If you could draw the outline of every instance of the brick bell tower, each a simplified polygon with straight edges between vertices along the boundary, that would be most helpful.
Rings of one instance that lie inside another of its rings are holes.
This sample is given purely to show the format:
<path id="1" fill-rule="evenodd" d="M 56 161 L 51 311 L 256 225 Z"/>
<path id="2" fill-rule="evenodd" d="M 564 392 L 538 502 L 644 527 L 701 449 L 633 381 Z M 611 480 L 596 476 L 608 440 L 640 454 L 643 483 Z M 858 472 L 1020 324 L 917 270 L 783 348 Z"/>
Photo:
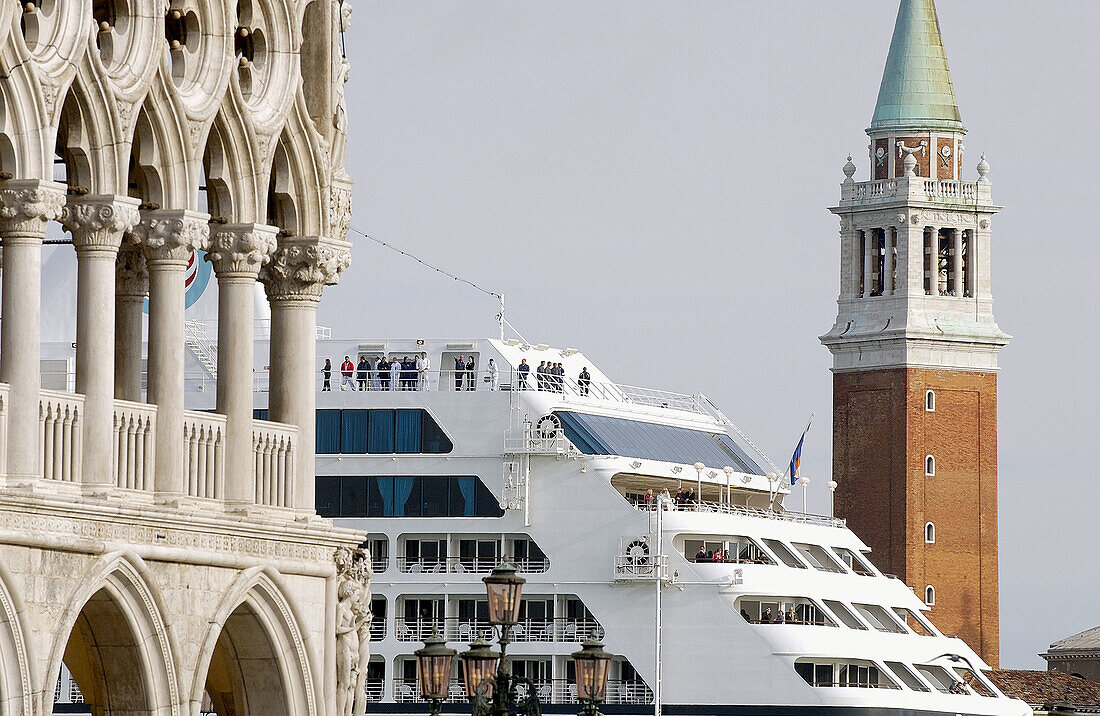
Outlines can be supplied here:
<path id="1" fill-rule="evenodd" d="M 830 210 L 841 218 L 841 275 L 836 324 L 821 340 L 833 354 L 834 404 L 833 467 L 836 511 L 873 550 L 872 559 L 883 571 L 900 577 L 931 606 L 932 621 L 945 633 L 959 635 L 994 668 L 999 661 L 996 380 L 998 353 L 1010 339 L 993 320 L 990 272 L 991 226 L 995 212 L 985 157 L 977 165 L 977 181 L 963 181 L 964 135 L 933 0 L 902 0 L 869 134 L 870 181 L 857 181 L 851 157 L 844 169 L 840 205 Z"/>

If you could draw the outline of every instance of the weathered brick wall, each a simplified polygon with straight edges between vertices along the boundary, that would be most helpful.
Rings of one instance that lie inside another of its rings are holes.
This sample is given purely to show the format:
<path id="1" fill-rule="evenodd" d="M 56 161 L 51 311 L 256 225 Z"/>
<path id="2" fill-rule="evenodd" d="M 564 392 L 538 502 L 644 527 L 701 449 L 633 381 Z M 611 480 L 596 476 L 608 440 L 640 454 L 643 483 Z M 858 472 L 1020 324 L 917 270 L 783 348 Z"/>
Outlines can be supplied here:
<path id="1" fill-rule="evenodd" d="M 937 596 L 931 619 L 943 632 L 960 636 L 994 667 L 998 666 L 999 640 L 997 551 L 996 432 L 996 377 L 993 373 L 911 368 L 834 374 L 834 478 L 839 484 L 836 495 L 836 511 L 873 550 L 872 559 L 882 571 L 899 575 L 923 598 L 926 585 L 932 584 Z M 935 524 L 936 543 L 925 544 L 925 523 Z M 925 410 L 926 390 L 935 390 L 935 412 Z M 925 456 L 935 457 L 935 476 L 925 476 Z"/>

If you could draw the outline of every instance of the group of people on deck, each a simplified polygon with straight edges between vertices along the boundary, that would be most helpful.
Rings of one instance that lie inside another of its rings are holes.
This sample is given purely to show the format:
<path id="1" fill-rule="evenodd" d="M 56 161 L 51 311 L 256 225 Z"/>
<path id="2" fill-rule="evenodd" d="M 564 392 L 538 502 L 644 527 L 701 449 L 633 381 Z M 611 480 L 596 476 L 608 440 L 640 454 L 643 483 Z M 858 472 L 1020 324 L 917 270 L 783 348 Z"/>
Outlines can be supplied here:
<path id="1" fill-rule="evenodd" d="M 340 390 L 354 390 L 402 391 L 427 390 L 430 367 L 430 358 L 423 352 L 418 356 L 403 356 L 400 360 L 396 356 L 391 359 L 382 356 L 372 359 L 365 356 L 360 356 L 358 363 L 353 363 L 350 357 L 346 354 L 340 368 Z M 326 392 L 331 391 L 332 363 L 327 357 L 321 371 L 323 381 L 321 391 Z"/>
<path id="2" fill-rule="evenodd" d="M 541 361 L 535 370 L 535 382 L 537 391 L 541 391 L 561 393 L 565 393 L 565 370 L 561 362 Z M 518 390 L 531 390 L 528 380 L 531 368 L 526 359 L 522 359 L 516 370 L 518 377 L 517 386 Z M 590 394 L 591 376 L 586 365 L 579 374 L 576 383 L 576 391 L 578 395 L 586 396 Z"/>

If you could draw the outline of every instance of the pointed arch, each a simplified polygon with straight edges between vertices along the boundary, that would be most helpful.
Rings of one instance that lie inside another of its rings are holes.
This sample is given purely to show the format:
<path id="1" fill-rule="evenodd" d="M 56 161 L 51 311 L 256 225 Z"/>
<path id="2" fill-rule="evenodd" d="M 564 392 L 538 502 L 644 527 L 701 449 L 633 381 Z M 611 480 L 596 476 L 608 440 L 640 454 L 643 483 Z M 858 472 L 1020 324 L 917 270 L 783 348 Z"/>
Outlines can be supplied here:
<path id="1" fill-rule="evenodd" d="M 25 608 L 22 601 L 12 587 L 15 582 L 6 565 L 0 561 L 0 716 L 19 716 L 32 711 L 34 684 L 38 683 L 33 672 L 34 663 L 30 656 L 26 639 Z"/>
<path id="2" fill-rule="evenodd" d="M 36 76 L 29 60 L 16 56 L 13 43 L 0 50 L 0 149 L 0 169 L 19 179 L 52 179 L 53 133 L 50 129 L 43 94 L 45 87 Z"/>
<path id="3" fill-rule="evenodd" d="M 207 187 L 208 211 L 212 217 L 222 217 L 232 223 L 262 222 L 264 218 L 264 173 L 257 164 L 256 143 L 250 139 L 247 124 L 232 100 L 227 99 L 213 121 L 203 154 L 203 164 Z"/>
<path id="4" fill-rule="evenodd" d="M 144 561 L 132 551 L 126 550 L 105 555 L 94 563 L 81 579 L 58 623 L 49 658 L 43 699 L 51 699 L 61 666 L 65 662 L 89 704 L 107 711 L 140 712 L 156 716 L 182 716 L 180 692 L 176 677 L 175 655 L 177 648 L 159 592 Z"/>
<path id="5" fill-rule="evenodd" d="M 225 701 L 232 699 L 235 712 L 261 715 L 316 716 L 320 709 L 314 674 L 320 667 L 312 663 L 308 641 L 300 626 L 303 622 L 300 614 L 287 597 L 285 584 L 280 573 L 269 567 L 254 567 L 241 573 L 230 588 L 210 620 L 210 628 L 202 645 L 190 694 L 191 705 L 199 704 L 207 691 L 221 714 L 225 712 Z M 238 659 L 237 648 L 238 644 L 247 644 L 249 659 Z M 271 693 L 272 678 L 282 687 L 279 694 Z"/>
<path id="6" fill-rule="evenodd" d="M 327 154 L 307 112 L 300 92 L 276 145 L 271 167 L 267 203 L 268 208 L 267 223 L 298 236 L 324 236 L 323 209 L 327 204 L 327 182 L 322 159 Z"/>
<path id="7" fill-rule="evenodd" d="M 190 125 L 178 98 L 164 87 L 165 78 L 159 75 L 140 109 L 135 128 L 131 152 L 129 194 L 164 209 L 196 209 L 202 158 L 192 157 L 190 149 L 191 133 L 202 133 L 203 127 L 199 124 Z"/>

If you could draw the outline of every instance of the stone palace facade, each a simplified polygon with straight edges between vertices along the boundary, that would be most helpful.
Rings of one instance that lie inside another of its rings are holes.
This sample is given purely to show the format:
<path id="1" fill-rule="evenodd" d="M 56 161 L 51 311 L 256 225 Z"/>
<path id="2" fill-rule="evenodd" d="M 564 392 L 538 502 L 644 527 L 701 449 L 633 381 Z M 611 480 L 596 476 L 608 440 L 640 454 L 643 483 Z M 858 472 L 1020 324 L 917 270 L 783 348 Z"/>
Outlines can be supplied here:
<path id="1" fill-rule="evenodd" d="M 2 314 L 0 324 L 0 716 L 50 715 L 59 673 L 67 666 L 93 714 L 198 714 L 204 696 L 219 714 L 362 714 L 361 684 L 369 610 L 369 561 L 357 548 L 364 535 L 335 528 L 313 512 L 315 310 L 325 286 L 335 284 L 349 261 L 350 182 L 343 170 L 347 123 L 343 92 L 348 70 L 341 43 L 351 8 L 341 0 L 30 0 L 0 4 L 0 243 L 2 247 Z M 71 237 L 78 264 L 76 391 L 71 393 L 41 390 L 40 325 L 41 253 L 49 222 L 60 222 Z M 198 249 L 207 250 L 219 287 L 217 412 L 192 412 L 184 408 L 184 272 Z M 262 281 L 271 305 L 270 421 L 252 419 L 253 288 Z M 142 351 L 144 311 L 148 311 L 147 369 Z"/>

